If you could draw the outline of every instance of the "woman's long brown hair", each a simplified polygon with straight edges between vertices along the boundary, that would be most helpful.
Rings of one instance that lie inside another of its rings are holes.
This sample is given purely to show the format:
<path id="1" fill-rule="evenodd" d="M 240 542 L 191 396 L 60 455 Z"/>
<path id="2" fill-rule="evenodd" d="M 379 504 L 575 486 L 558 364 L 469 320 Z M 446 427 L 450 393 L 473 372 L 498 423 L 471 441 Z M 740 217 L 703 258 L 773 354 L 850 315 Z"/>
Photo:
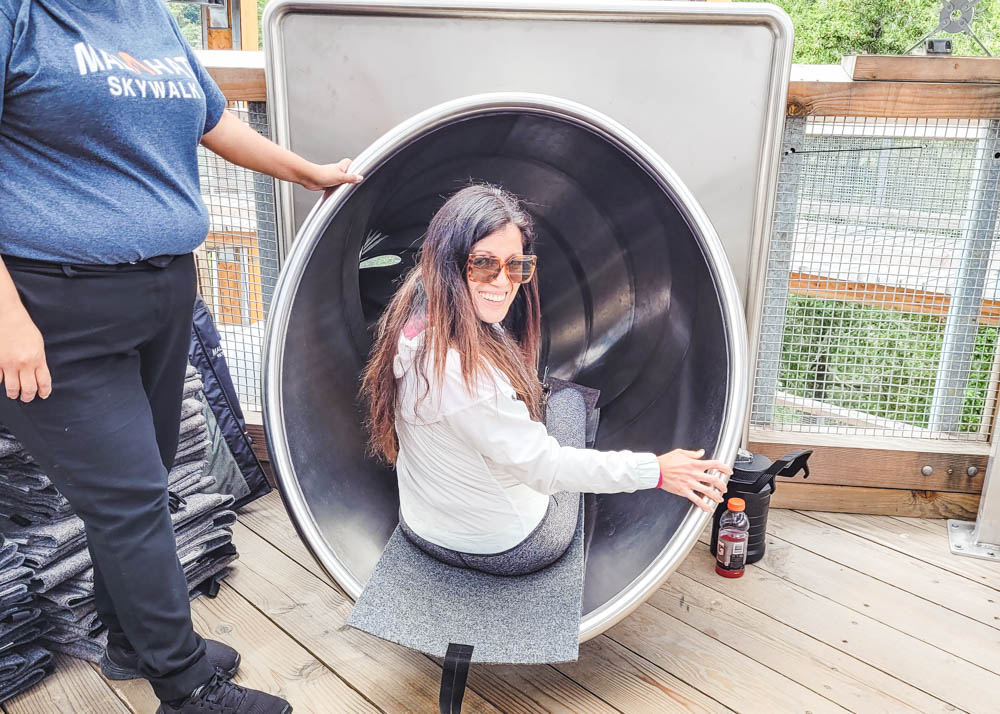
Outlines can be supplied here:
<path id="1" fill-rule="evenodd" d="M 431 366 L 436 384 L 442 384 L 448 350 L 455 348 L 461 357 L 461 373 L 466 386 L 471 390 L 482 370 L 491 365 L 505 374 L 534 419 L 541 419 L 541 386 L 537 374 L 539 354 L 540 316 L 537 279 L 521 285 L 500 330 L 478 319 L 466 279 L 467 258 L 474 244 L 511 223 L 521 231 L 524 253 L 533 253 L 534 235 L 532 221 L 515 197 L 498 187 L 489 185 L 472 185 L 456 193 L 439 209 L 429 225 L 417 265 L 406 277 L 378 322 L 374 346 L 362 378 L 361 396 L 365 406 L 372 453 L 394 464 L 399 449 L 395 426 L 398 395 L 393 363 L 401 331 L 412 318 L 423 320 L 425 335 L 414 361 L 414 369 L 429 391 L 425 368 Z"/>

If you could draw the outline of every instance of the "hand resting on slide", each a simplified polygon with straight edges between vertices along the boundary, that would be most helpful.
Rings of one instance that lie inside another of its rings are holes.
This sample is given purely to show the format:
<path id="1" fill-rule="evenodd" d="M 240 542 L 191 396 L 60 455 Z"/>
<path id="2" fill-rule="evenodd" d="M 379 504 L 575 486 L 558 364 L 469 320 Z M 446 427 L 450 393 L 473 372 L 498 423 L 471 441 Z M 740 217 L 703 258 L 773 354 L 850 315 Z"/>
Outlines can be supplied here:
<path id="1" fill-rule="evenodd" d="M 693 451 L 681 449 L 676 449 L 657 457 L 661 472 L 662 480 L 660 488 L 676 495 L 684 497 L 706 512 L 712 512 L 714 505 L 707 502 L 706 498 L 715 503 L 721 503 L 727 488 L 721 476 L 707 472 L 713 470 L 732 476 L 732 468 L 723 462 L 714 460 L 702 460 L 704 449 Z"/>

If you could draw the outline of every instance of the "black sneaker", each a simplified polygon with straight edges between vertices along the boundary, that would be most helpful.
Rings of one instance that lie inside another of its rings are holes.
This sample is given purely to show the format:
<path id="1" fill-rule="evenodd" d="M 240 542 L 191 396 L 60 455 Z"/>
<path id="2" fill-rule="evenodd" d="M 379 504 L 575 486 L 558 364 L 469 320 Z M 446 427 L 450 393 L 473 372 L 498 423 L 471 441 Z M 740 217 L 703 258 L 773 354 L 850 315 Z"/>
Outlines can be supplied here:
<path id="1" fill-rule="evenodd" d="M 216 675 L 207 683 L 199 687 L 186 699 L 180 702 L 170 703 L 162 702 L 155 714 L 291 714 L 292 708 L 284 699 L 256 690 L 246 688 L 233 684 L 218 669 Z"/>
<path id="2" fill-rule="evenodd" d="M 138 670 L 138 655 L 135 650 L 109 644 L 101 658 L 99 665 L 102 673 L 108 680 L 128 680 L 142 677 Z M 206 639 L 206 655 L 209 662 L 227 678 L 231 678 L 235 675 L 239 668 L 241 660 L 240 654 L 234 649 L 220 642 Z"/>

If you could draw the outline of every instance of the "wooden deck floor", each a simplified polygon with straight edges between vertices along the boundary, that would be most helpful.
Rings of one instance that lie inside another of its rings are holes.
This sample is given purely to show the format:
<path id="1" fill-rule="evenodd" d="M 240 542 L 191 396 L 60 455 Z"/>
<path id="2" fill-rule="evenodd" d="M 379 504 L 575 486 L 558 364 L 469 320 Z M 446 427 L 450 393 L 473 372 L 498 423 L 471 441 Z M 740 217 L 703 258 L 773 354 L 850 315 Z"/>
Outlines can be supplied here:
<path id="1" fill-rule="evenodd" d="M 699 545 L 663 588 L 626 620 L 581 648 L 580 661 L 565 666 L 473 667 L 465 712 L 768 712 L 997 712 L 1000 682 L 1000 564 L 949 555 L 944 521 L 772 510 L 767 556 L 738 581 L 715 576 L 708 548 Z M 334 712 L 436 712 L 440 667 L 431 659 L 351 630 L 341 630 L 351 603 L 321 571 L 298 540 L 276 493 L 247 508 L 234 532 L 241 557 L 218 598 L 194 603 L 195 624 L 204 635 L 229 642 L 244 654 L 238 681 L 287 696 L 298 714 Z M 61 657 L 57 672 L 34 690 L 3 706 L 7 714 L 153 712 L 157 704 L 146 682 L 107 683 L 90 664 Z"/>

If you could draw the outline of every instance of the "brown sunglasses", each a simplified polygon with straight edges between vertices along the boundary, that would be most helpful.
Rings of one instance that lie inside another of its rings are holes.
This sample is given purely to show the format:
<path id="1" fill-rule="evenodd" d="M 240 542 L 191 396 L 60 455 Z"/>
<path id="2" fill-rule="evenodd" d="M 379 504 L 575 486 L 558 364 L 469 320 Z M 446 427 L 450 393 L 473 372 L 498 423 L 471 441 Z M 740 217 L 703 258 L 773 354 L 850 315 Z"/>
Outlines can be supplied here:
<path id="1" fill-rule="evenodd" d="M 499 276 L 501 270 L 505 270 L 508 278 L 513 283 L 528 283 L 533 276 L 537 262 L 537 255 L 513 255 L 504 262 L 494 255 L 473 253 L 468 256 L 467 273 L 469 281 L 480 283 L 491 283 Z"/>

